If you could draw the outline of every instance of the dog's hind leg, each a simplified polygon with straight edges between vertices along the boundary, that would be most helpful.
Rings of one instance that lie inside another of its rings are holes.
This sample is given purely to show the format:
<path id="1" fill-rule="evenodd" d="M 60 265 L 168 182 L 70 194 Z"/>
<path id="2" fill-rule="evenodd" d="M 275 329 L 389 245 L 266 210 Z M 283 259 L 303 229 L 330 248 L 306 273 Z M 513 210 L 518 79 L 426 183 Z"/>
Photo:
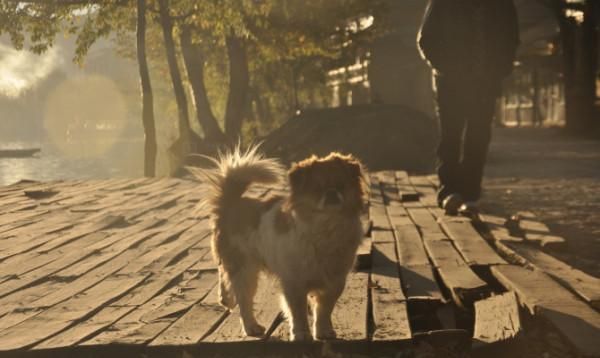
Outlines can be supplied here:
<path id="1" fill-rule="evenodd" d="M 219 280 L 218 295 L 219 299 L 219 303 L 223 306 L 231 310 L 236 306 L 236 299 L 231 286 L 231 281 L 229 275 L 222 265 L 219 265 L 218 268 Z"/>
<path id="2" fill-rule="evenodd" d="M 241 265 L 237 271 L 230 276 L 232 284 L 240 310 L 240 315 L 245 333 L 249 336 L 262 336 L 266 329 L 258 323 L 254 315 L 253 306 L 254 297 L 256 293 L 258 282 L 259 271 L 258 267 L 251 265 Z"/>

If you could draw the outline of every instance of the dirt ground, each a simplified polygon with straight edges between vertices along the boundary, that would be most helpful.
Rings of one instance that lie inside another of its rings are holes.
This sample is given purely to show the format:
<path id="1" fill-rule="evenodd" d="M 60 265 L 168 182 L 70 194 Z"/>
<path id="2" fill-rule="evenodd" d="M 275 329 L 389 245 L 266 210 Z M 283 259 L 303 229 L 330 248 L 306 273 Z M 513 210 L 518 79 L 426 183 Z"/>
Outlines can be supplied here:
<path id="1" fill-rule="evenodd" d="M 567 249 L 562 252 L 548 252 L 567 263 L 600 278 L 600 140 L 589 140 L 567 136 L 558 128 L 496 128 L 490 150 L 484 182 L 485 193 L 481 204 L 484 212 L 503 215 L 509 215 L 521 211 L 532 211 L 540 220 L 548 225 L 553 234 L 564 237 L 567 242 Z"/>

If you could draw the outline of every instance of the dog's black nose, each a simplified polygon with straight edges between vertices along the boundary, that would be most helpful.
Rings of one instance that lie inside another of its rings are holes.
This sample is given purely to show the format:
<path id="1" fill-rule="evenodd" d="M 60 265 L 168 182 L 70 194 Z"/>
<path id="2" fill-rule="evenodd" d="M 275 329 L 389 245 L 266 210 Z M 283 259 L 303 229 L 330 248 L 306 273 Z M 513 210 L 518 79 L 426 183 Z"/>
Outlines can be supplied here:
<path id="1" fill-rule="evenodd" d="M 325 201 L 324 199 L 325 204 L 330 205 L 337 205 L 341 203 L 341 197 L 337 190 L 335 190 L 331 189 L 331 190 L 326 191 L 325 196 Z"/>

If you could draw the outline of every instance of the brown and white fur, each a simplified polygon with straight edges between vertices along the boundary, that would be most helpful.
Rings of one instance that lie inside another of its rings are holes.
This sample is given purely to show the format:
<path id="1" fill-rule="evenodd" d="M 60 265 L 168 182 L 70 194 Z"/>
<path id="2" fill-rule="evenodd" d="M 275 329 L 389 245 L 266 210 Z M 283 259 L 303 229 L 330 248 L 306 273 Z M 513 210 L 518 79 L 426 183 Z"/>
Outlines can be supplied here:
<path id="1" fill-rule="evenodd" d="M 280 182 L 287 174 L 277 160 L 264 158 L 253 147 L 243 153 L 238 148 L 213 160 L 217 167 L 203 174 L 209 179 L 210 187 L 206 203 L 212 215 L 213 225 L 212 250 L 219 269 L 219 295 L 221 304 L 231 309 L 239 304 L 243 328 L 248 336 L 261 336 L 266 329 L 256 321 L 253 311 L 253 299 L 256 292 L 259 273 L 265 271 L 279 280 L 283 296 L 284 308 L 290 321 L 292 340 L 307 340 L 312 339 L 307 316 L 308 297 L 311 296 L 314 315 L 313 335 L 317 339 L 330 339 L 335 337 L 331 316 L 335 304 L 344 289 L 346 278 L 353 266 L 357 249 L 363 236 L 360 215 L 364 208 L 367 191 L 366 178 L 360 162 L 351 156 L 334 153 L 322 158 L 312 157 L 293 165 L 289 173 L 290 196 L 277 196 L 261 199 L 245 197 L 244 193 L 252 183 L 273 185 Z"/>

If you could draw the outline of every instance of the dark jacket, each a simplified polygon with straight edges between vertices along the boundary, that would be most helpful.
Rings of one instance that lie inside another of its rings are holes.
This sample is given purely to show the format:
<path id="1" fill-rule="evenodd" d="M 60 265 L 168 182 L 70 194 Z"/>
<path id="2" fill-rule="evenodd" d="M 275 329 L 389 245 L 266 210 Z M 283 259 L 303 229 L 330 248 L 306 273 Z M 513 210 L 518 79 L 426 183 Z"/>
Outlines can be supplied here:
<path id="1" fill-rule="evenodd" d="M 438 74 L 445 75 L 487 77 L 491 76 L 504 77 L 511 72 L 516 51 L 519 41 L 519 33 L 517 13 L 512 0 L 430 0 L 417 39 L 419 48 L 423 57 Z"/>

